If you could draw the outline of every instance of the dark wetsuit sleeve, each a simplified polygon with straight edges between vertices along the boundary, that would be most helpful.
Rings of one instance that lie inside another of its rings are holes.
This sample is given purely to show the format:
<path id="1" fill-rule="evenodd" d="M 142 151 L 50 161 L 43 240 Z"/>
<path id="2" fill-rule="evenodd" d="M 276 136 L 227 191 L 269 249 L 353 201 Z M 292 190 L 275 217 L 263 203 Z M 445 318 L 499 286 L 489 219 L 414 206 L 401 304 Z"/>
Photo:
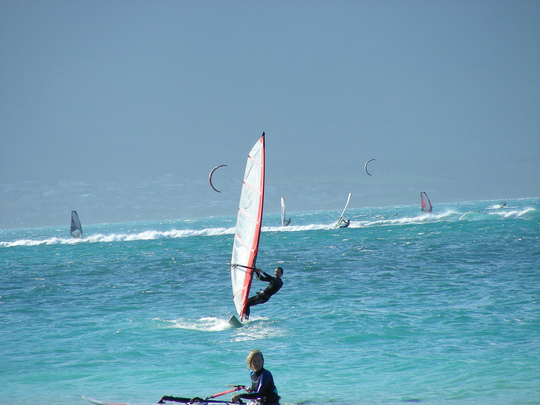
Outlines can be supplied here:
<path id="1" fill-rule="evenodd" d="M 270 372 L 264 369 L 259 377 L 259 381 L 257 387 L 257 391 L 240 395 L 241 398 L 248 399 L 256 399 L 271 394 L 274 390 L 274 385 L 273 378 Z"/>
<path id="2" fill-rule="evenodd" d="M 259 272 L 261 273 L 257 273 L 259 280 L 266 282 L 270 282 L 275 278 L 264 272 Z"/>

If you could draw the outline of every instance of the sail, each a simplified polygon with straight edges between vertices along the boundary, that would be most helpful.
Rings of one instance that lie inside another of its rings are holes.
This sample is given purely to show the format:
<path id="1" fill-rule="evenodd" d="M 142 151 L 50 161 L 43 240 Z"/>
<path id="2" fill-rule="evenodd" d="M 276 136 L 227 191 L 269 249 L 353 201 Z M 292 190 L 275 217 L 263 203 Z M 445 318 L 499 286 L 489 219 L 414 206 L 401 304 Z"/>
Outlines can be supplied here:
<path id="1" fill-rule="evenodd" d="M 82 227 L 79 217 L 76 211 L 71 211 L 71 223 L 70 232 L 71 236 L 75 237 L 82 238 L 83 234 Z"/>
<path id="2" fill-rule="evenodd" d="M 421 206 L 422 211 L 427 212 L 432 212 L 432 206 L 430 201 L 426 193 L 425 192 L 421 192 L 420 194 L 421 200 Z"/>
<path id="3" fill-rule="evenodd" d="M 265 132 L 249 152 L 242 186 L 232 253 L 231 266 L 231 277 L 234 303 L 241 320 L 243 319 L 250 290 L 254 268 L 256 264 L 262 222 L 264 195 L 265 173 Z"/>
<path id="4" fill-rule="evenodd" d="M 365 163 L 364 168 L 365 172 L 370 176 L 372 176 L 367 169 L 368 165 L 371 161 L 375 161 L 377 159 L 370 159 Z"/>
<path id="5" fill-rule="evenodd" d="M 283 197 L 281 197 L 281 218 L 282 226 L 287 226 L 290 224 L 291 220 L 292 219 L 286 219 L 286 215 L 285 198 Z"/>
<path id="6" fill-rule="evenodd" d="M 219 165 L 213 168 L 209 174 L 208 180 L 210 185 L 215 192 L 222 193 L 218 189 L 217 190 L 213 184 L 212 179 L 212 177 L 213 175 L 216 170 L 222 167 L 227 167 L 227 165 L 221 164 L 223 165 Z"/>
<path id="7" fill-rule="evenodd" d="M 346 211 L 350 201 L 351 195 L 351 193 L 349 193 L 346 204 L 339 218 L 334 227 L 334 229 L 341 227 L 343 221 L 343 217 Z M 348 224 L 345 226 L 344 227 L 348 226 Z"/>

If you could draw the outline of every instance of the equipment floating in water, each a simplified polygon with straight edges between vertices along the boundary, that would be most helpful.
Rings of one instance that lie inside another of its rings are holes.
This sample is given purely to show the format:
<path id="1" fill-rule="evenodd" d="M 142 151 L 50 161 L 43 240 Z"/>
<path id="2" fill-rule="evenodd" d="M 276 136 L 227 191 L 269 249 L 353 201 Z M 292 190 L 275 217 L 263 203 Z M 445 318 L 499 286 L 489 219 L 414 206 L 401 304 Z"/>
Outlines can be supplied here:
<path id="1" fill-rule="evenodd" d="M 175 403 L 196 404 L 200 405 L 209 404 L 231 404 L 234 402 L 223 400 L 216 400 L 214 398 L 234 392 L 246 389 L 246 387 L 242 385 L 227 385 L 233 388 L 209 396 L 205 398 L 198 398 L 200 397 L 191 398 L 171 396 L 163 396 L 159 401 L 150 403 L 127 403 L 103 401 L 83 396 L 82 398 L 94 405 L 147 405 L 166 404 Z"/>

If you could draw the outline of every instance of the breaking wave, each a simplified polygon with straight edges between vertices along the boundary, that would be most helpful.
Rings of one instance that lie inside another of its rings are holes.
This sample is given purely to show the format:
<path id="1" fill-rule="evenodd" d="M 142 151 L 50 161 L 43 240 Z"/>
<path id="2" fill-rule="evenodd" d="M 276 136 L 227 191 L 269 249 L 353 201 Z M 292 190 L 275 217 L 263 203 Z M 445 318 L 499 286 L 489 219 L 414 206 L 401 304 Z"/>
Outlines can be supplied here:
<path id="1" fill-rule="evenodd" d="M 489 207 L 485 210 L 448 209 L 440 213 L 426 213 L 411 215 L 401 215 L 397 213 L 382 215 L 368 214 L 352 209 L 349 217 L 351 222 L 348 228 L 353 229 L 357 228 L 417 225 L 432 223 L 464 221 L 479 221 L 492 219 L 521 218 L 534 211 L 532 207 L 507 207 L 501 208 Z M 68 237 L 30 238 L 11 241 L 0 241 L 0 248 L 7 248 L 21 246 L 60 245 L 72 245 L 88 243 L 101 243 L 126 242 L 198 237 L 209 237 L 224 235 L 234 235 L 235 227 L 210 227 L 202 229 L 162 230 L 150 229 L 139 232 L 105 233 L 100 232 L 93 234 L 89 231 L 90 235 L 81 239 Z M 316 223 L 310 223 L 286 226 L 263 226 L 262 232 L 295 232 L 339 230 L 335 228 L 335 222 L 330 220 L 323 222 L 318 218 Z M 308 216 L 304 217 L 300 214 L 296 219 L 299 222 L 308 222 L 314 218 Z"/>

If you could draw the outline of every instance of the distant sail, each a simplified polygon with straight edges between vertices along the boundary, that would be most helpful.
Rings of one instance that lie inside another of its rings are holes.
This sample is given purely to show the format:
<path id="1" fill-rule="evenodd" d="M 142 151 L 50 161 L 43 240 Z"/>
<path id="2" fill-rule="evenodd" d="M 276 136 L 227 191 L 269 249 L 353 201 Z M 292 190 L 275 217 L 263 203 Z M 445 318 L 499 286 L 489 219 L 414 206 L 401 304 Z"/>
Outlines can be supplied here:
<path id="1" fill-rule="evenodd" d="M 221 191 L 217 190 L 214 186 L 212 182 L 212 177 L 214 173 L 218 168 L 222 167 L 226 167 L 228 165 L 219 165 L 215 167 L 214 167 L 209 174 L 208 180 L 210 185 L 215 192 L 221 193 Z"/>
<path id="2" fill-rule="evenodd" d="M 285 198 L 283 197 L 281 197 L 281 216 L 282 226 L 287 226 L 290 224 L 291 220 L 290 218 L 288 219 L 286 219 L 286 213 L 285 202 Z"/>
<path id="3" fill-rule="evenodd" d="M 84 237 L 83 236 L 82 226 L 78 215 L 76 211 L 71 211 L 71 222 L 70 233 L 72 237 L 80 238 Z"/>
<path id="4" fill-rule="evenodd" d="M 249 152 L 241 191 L 231 262 L 231 277 L 234 303 L 241 321 L 243 319 L 249 294 L 258 251 L 262 223 L 265 177 L 265 132 Z"/>
<path id="5" fill-rule="evenodd" d="M 347 221 L 343 220 L 343 217 L 346 211 L 350 201 L 351 195 L 351 193 L 349 193 L 346 204 L 339 218 L 334 227 L 334 229 L 336 229 L 342 227 L 348 227 L 350 223 L 350 222 L 348 219 Z"/>
<path id="6" fill-rule="evenodd" d="M 432 212 L 432 206 L 430 201 L 426 193 L 425 192 L 421 192 L 420 194 L 421 200 L 421 207 L 422 211 L 427 212 Z"/>
<path id="7" fill-rule="evenodd" d="M 370 176 L 372 176 L 367 169 L 368 165 L 371 161 L 375 161 L 377 159 L 370 159 L 365 163 L 364 168 L 365 172 Z"/>

